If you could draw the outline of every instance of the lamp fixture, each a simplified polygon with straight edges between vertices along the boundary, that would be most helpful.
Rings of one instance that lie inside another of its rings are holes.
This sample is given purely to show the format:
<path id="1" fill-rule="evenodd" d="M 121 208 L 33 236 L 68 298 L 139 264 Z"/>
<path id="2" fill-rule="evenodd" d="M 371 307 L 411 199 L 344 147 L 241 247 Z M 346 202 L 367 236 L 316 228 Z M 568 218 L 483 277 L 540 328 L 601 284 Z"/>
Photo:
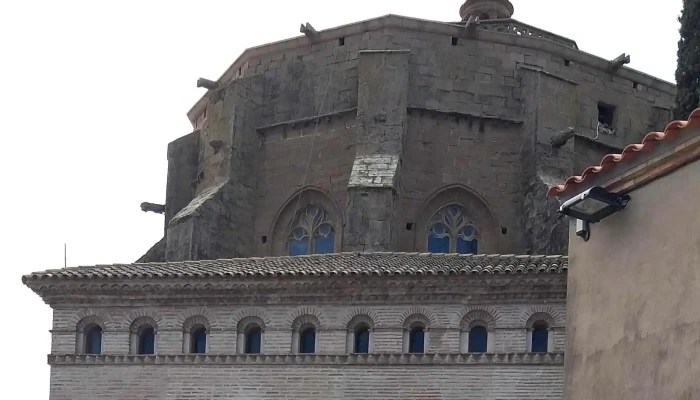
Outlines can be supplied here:
<path id="1" fill-rule="evenodd" d="M 588 240 L 590 233 L 589 224 L 596 223 L 613 214 L 624 209 L 630 200 L 630 196 L 626 194 L 611 193 L 601 187 L 592 187 L 584 192 L 568 200 L 561 205 L 558 212 L 581 221 L 581 223 L 577 223 L 577 230 L 576 234 Z"/>

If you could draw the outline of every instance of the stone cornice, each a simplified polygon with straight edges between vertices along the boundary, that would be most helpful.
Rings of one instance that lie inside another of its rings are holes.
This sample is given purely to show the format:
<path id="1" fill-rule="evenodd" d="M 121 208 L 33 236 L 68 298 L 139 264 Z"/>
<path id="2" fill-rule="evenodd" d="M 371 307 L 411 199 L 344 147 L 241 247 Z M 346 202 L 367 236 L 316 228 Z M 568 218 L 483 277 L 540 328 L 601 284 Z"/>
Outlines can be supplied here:
<path id="1" fill-rule="evenodd" d="M 48 354 L 48 364 L 53 366 L 60 365 L 217 365 L 291 365 L 295 366 L 308 365 L 491 365 L 563 365 L 564 359 L 564 353 L 517 353 L 471 354 L 448 353 L 426 354 L 378 353 L 376 354 L 350 354 L 334 355 L 312 354 L 295 355 L 289 354 L 230 355 L 198 354 L 163 355 L 113 355 L 107 354 L 97 355 L 57 354 Z"/>
<path id="2" fill-rule="evenodd" d="M 248 303 L 266 304 L 273 297 L 276 304 L 296 304 L 303 302 L 378 304 L 390 303 L 395 304 L 413 304 L 417 302 L 450 303 L 467 299 L 472 303 L 508 303 L 524 301 L 564 301 L 566 296 L 566 273 L 554 274 L 511 275 L 499 276 L 438 276 L 377 278 L 371 277 L 282 278 L 258 280 L 224 280 L 218 279 L 164 280 L 157 282 L 141 279 L 113 281 L 106 280 L 34 282 L 30 287 L 49 304 L 118 304 L 127 306 L 142 303 L 146 298 L 151 305 L 161 302 L 181 305 L 206 303 L 210 305 L 222 305 Z"/>

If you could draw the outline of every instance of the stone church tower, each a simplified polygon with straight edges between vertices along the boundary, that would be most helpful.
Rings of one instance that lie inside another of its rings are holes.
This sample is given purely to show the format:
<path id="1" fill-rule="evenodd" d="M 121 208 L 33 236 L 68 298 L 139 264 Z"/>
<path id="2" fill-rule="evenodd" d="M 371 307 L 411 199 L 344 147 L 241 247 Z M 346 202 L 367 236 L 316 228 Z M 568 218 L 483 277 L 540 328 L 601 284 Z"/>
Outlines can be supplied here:
<path id="1" fill-rule="evenodd" d="M 216 81 L 198 80 L 208 92 L 187 112 L 195 130 L 168 145 L 168 179 L 165 205 L 142 204 L 143 209 L 164 212 L 164 237 L 135 264 L 72 268 L 37 272 L 22 279 L 54 309 L 51 364 L 51 400 L 147 398 L 324 399 L 562 399 L 567 257 L 568 223 L 556 213 L 558 202 L 545 196 L 546 188 L 666 123 L 676 90 L 673 85 L 625 67 L 627 56 L 608 61 L 579 50 L 574 41 L 512 19 L 513 5 L 507 0 L 467 0 L 459 9 L 460 22 L 436 22 L 391 15 L 321 31 L 305 23 L 300 37 L 247 49 Z"/>

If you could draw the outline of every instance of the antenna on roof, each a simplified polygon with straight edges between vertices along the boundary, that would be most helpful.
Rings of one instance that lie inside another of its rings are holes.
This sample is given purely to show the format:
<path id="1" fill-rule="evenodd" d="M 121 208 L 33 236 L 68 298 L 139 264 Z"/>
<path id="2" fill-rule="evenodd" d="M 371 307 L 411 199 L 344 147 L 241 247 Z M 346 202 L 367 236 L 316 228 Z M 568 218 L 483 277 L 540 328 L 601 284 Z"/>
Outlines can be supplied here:
<path id="1" fill-rule="evenodd" d="M 67 268 L 67 246 L 65 242 L 64 245 L 64 268 Z"/>

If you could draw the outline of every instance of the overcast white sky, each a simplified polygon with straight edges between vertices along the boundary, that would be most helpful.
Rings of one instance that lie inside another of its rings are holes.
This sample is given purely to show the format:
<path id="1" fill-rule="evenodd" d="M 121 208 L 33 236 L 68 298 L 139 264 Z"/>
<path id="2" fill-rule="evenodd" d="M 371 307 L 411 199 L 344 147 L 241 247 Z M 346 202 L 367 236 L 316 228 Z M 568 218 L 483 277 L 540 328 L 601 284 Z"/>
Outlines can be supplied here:
<path id="1" fill-rule="evenodd" d="M 0 249 L 2 326 L 0 341 L 3 347 L 0 392 L 3 398 L 48 399 L 49 373 L 45 355 L 50 352 L 51 309 L 20 282 L 24 273 L 63 266 L 63 243 L 68 243 L 68 266 L 134 261 L 162 237 L 163 217 L 139 210 L 141 201 L 164 202 L 166 173 L 166 145 L 171 141 L 192 131 L 185 114 L 205 91 L 195 87 L 198 76 L 216 80 L 245 48 L 299 35 L 299 24 L 307 21 L 319 30 L 391 13 L 431 20 L 456 21 L 462 0 L 375 0 L 331 1 L 327 0 L 209 1 L 177 1 L 133 0 L 105 1 L 8 0 L 0 2 L 0 114 L 3 122 L 0 161 L 2 179 Z M 666 0 L 647 6 L 638 0 L 514 0 L 515 19 L 576 40 L 581 50 L 609 59 L 625 52 L 631 55 L 631 68 L 674 82 L 681 0 Z"/>

